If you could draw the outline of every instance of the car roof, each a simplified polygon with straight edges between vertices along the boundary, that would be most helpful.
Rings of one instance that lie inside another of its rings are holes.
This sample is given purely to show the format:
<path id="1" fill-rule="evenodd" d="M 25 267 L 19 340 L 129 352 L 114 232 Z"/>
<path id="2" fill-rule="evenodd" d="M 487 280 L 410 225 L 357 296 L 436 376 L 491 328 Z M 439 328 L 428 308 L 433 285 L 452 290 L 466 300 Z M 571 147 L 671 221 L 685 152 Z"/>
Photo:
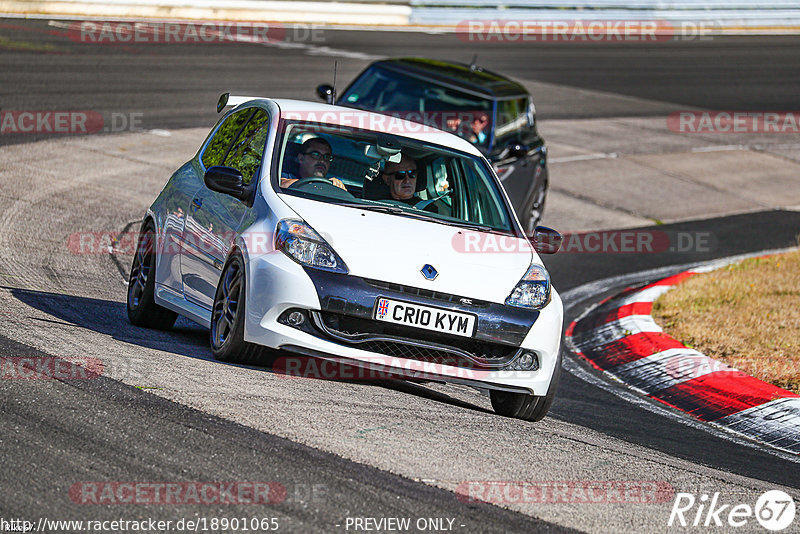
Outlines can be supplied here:
<path id="1" fill-rule="evenodd" d="M 379 66 L 394 71 L 418 76 L 433 82 L 462 88 L 482 95 L 489 98 L 504 98 L 516 96 L 529 96 L 528 91 L 520 84 L 506 77 L 491 71 L 460 63 L 422 58 L 407 57 L 383 60 L 374 62 L 371 66 Z"/>
<path id="2" fill-rule="evenodd" d="M 389 117 L 385 114 L 341 106 L 305 101 L 286 99 L 255 98 L 239 105 L 244 108 L 251 102 L 260 100 L 274 102 L 279 108 L 283 119 L 298 119 L 337 125 L 357 127 L 369 130 L 387 133 L 426 142 L 438 144 L 477 156 L 482 156 L 481 152 L 471 143 L 453 134 L 428 126 L 394 117 Z M 376 128 L 377 125 L 389 126 L 383 129 Z"/>

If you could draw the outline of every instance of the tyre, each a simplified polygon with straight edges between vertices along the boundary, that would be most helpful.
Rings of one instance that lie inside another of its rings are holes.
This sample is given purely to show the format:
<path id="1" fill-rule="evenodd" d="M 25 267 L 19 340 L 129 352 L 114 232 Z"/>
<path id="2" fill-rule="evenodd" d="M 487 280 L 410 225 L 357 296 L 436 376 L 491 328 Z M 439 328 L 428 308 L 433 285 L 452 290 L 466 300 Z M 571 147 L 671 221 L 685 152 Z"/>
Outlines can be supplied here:
<path id="1" fill-rule="evenodd" d="M 154 225 L 151 221 L 147 221 L 142 227 L 130 272 L 127 296 L 127 312 L 129 320 L 133 325 L 155 329 L 168 329 L 173 326 L 177 318 L 177 313 L 156 304 L 154 298 L 155 276 L 155 246 L 156 242 Z"/>
<path id="2" fill-rule="evenodd" d="M 274 358 L 274 350 L 244 341 L 244 327 L 246 303 L 246 274 L 243 257 L 237 249 L 231 256 L 226 264 L 216 290 L 212 311 L 210 335 L 210 342 L 213 355 L 216 360 L 231 363 L 251 364 L 256 363 L 270 363 Z"/>
<path id="3" fill-rule="evenodd" d="M 546 395 L 542 396 L 494 390 L 490 390 L 490 398 L 493 409 L 497 414 L 502 416 L 521 419 L 534 422 L 543 419 L 552 405 L 561 374 L 561 357 L 559 353 L 554 372 Z"/>

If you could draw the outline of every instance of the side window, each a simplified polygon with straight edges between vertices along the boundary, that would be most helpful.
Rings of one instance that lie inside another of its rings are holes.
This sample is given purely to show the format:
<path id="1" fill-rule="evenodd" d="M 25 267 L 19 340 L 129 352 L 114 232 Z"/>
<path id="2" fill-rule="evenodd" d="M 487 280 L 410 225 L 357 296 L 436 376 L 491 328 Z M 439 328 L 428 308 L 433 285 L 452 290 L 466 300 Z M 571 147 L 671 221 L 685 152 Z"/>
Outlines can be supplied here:
<path id="1" fill-rule="evenodd" d="M 503 145 L 508 143 L 521 141 L 525 136 L 525 130 L 529 129 L 528 118 L 528 98 L 519 98 L 521 99 L 503 100 L 497 102 L 496 144 Z"/>
<path id="2" fill-rule="evenodd" d="M 452 216 L 453 208 L 452 210 L 453 201 L 452 190 L 449 176 L 448 175 L 448 165 L 445 158 L 438 158 L 431 163 L 429 168 L 432 175 L 432 183 L 433 191 L 430 191 L 431 187 L 430 182 L 426 196 L 428 198 L 442 197 L 435 202 L 433 206 L 440 215 Z"/>
<path id="3" fill-rule="evenodd" d="M 253 108 L 246 108 L 227 117 L 216 132 L 204 151 L 201 159 L 203 164 L 206 168 L 217 165 L 222 165 L 229 148 L 241 129 L 253 113 Z"/>
<path id="4" fill-rule="evenodd" d="M 479 172 L 475 167 L 476 163 L 472 161 L 464 161 L 460 166 L 462 170 L 468 205 L 466 221 L 497 227 L 507 227 L 509 223 L 506 210 L 501 202 L 501 196 L 495 185 L 489 182 L 488 174 Z"/>
<path id="5" fill-rule="evenodd" d="M 448 175 L 446 161 L 442 158 L 438 158 L 431 163 L 432 174 L 433 172 L 434 185 L 436 194 L 440 195 L 444 194 L 450 190 L 450 183 L 448 179 Z"/>
<path id="6" fill-rule="evenodd" d="M 268 113 L 259 108 L 246 125 L 229 150 L 224 165 L 237 169 L 242 172 L 244 183 L 249 184 L 252 180 L 261 165 L 266 141 L 269 129 Z"/>

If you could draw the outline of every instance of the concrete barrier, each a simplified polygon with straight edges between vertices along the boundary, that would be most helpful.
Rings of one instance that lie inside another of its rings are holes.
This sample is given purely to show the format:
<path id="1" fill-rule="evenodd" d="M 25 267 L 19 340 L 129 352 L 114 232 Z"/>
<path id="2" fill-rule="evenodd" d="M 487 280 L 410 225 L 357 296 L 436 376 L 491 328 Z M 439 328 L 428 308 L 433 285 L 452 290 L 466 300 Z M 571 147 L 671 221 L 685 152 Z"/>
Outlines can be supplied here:
<path id="1" fill-rule="evenodd" d="M 81 18 L 86 17 L 109 18 L 248 21 L 272 21 L 288 23 L 307 23 L 337 25 L 404 26 L 409 24 L 411 9 L 407 4 L 394 1 L 390 3 L 272 0 L 234 0 L 222 3 L 210 0 L 86 0 L 71 1 L 55 0 L 44 1 L 0 0 L 0 14 L 46 15 Z"/>
<path id="2" fill-rule="evenodd" d="M 350 0 L 343 2 L 328 0 L 234 0 L 223 3 L 211 0 L 0 0 L 0 14 L 38 16 L 152 19 L 254 21 L 376 27 L 434 27 L 446 31 L 456 30 L 461 22 L 479 20 L 552 21 L 659 21 L 677 26 L 702 25 L 711 33 L 797 33 L 800 29 L 800 7 L 796 0 L 707 0 L 701 4 L 688 0 L 381 0 Z"/>

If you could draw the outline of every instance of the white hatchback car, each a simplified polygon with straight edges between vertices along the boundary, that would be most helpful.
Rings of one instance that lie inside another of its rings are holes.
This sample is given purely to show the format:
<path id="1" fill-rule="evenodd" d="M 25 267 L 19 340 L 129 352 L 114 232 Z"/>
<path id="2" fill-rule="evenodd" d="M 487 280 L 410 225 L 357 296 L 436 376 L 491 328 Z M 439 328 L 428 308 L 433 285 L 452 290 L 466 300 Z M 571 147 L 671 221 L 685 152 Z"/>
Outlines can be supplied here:
<path id="1" fill-rule="evenodd" d="M 213 355 L 220 361 L 251 363 L 276 355 L 333 360 L 360 368 L 379 369 L 400 377 L 467 384 L 489 392 L 496 413 L 529 420 L 542 419 L 552 403 L 561 368 L 560 349 L 563 306 L 536 251 L 557 252 L 561 235 L 540 226 L 532 244 L 526 236 L 489 162 L 466 140 L 432 128 L 370 112 L 301 101 L 223 96 L 218 106 L 235 105 L 216 125 L 195 156 L 174 173 L 146 214 L 131 271 L 127 307 L 131 323 L 152 328 L 171 328 L 178 313 L 210 328 Z"/>

